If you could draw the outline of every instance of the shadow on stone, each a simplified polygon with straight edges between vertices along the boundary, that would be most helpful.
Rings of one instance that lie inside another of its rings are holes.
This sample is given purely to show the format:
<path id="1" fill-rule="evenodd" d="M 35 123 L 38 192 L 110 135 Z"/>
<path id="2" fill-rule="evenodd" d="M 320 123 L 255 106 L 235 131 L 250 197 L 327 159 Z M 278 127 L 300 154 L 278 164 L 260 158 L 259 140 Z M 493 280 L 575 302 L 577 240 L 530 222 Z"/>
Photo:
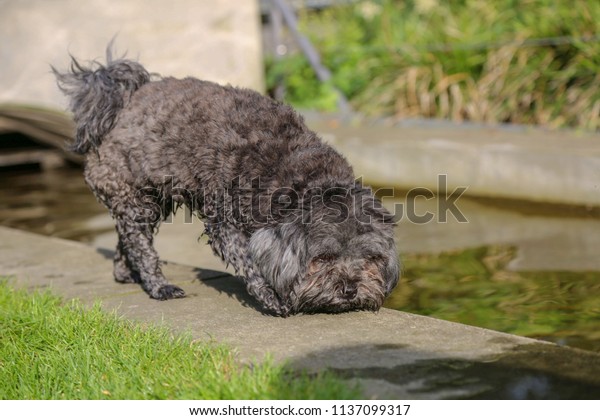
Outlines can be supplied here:
<path id="1" fill-rule="evenodd" d="M 206 270 L 199 268 L 194 268 L 193 270 L 196 275 L 196 280 L 216 290 L 221 294 L 225 294 L 230 298 L 234 298 L 244 306 L 251 308 L 265 315 L 269 315 L 246 290 L 243 280 L 226 272 L 219 272 L 212 270 Z M 207 276 L 207 274 L 211 274 L 213 276 Z M 221 274 L 217 276 L 213 274 Z"/>
<path id="2" fill-rule="evenodd" d="M 215 289 L 221 293 L 225 293 L 230 297 L 234 297 L 241 303 L 253 302 L 253 305 L 245 305 L 257 308 L 259 308 L 252 298 L 246 291 L 242 280 L 226 272 L 196 267 L 187 267 L 181 264 L 174 264 L 167 261 L 161 261 L 167 279 L 176 283 L 188 281 L 192 282 L 197 281 L 202 283 Z M 111 250 L 103 248 L 95 248 L 96 252 L 108 260 L 112 262 L 115 252 Z M 194 275 L 194 278 L 184 278 L 181 273 L 182 269 L 186 274 L 190 268 Z"/>
<path id="3" fill-rule="evenodd" d="M 111 250 L 103 248 L 95 248 L 96 252 L 105 258 L 112 261 L 114 257 L 115 252 Z"/>
<path id="4" fill-rule="evenodd" d="M 337 348 L 309 354 L 305 357 L 294 361 L 291 365 L 304 369 L 309 368 L 315 363 L 329 365 L 328 370 L 345 379 L 362 381 L 365 393 L 370 397 L 381 398 L 454 399 L 600 399 L 600 355 L 581 351 L 577 358 L 573 358 L 573 349 L 545 344 L 517 345 L 510 351 L 482 361 L 457 358 L 433 358 L 429 355 L 416 353 L 408 346 L 400 347 L 396 345 L 364 346 Z M 395 360 L 412 359 L 412 361 L 384 366 L 378 360 L 389 360 L 389 350 L 383 354 L 384 349 L 398 351 Z M 377 389 L 369 389 L 369 384 L 382 381 L 387 383 L 385 395 L 377 395 Z M 367 363 L 355 363 L 363 357 Z M 393 389 L 399 390 L 400 395 L 393 395 Z"/>

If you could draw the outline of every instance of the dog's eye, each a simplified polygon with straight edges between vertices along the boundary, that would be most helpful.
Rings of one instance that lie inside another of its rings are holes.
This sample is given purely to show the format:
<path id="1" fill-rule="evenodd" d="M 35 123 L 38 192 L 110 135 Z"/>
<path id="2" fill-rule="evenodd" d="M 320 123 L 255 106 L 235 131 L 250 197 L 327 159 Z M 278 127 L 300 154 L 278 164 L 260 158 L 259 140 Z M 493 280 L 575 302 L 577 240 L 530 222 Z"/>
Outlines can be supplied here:
<path id="1" fill-rule="evenodd" d="M 370 255 L 366 258 L 368 262 L 369 262 L 377 264 L 382 263 L 386 260 L 385 259 L 382 255 Z"/>
<path id="2" fill-rule="evenodd" d="M 322 254 L 313 259 L 315 260 L 313 261 L 320 263 L 327 263 L 333 261 L 335 258 L 335 256 L 331 254 Z"/>

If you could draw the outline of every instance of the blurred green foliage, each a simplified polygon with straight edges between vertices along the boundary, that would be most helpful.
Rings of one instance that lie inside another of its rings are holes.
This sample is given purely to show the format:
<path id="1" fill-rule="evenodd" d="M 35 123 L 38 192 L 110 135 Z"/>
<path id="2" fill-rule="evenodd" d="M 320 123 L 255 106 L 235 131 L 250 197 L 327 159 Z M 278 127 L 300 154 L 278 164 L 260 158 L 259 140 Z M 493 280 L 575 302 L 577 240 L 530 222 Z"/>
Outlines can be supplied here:
<path id="1" fill-rule="evenodd" d="M 301 12 L 302 31 L 307 34 L 322 55 L 323 62 L 333 73 L 333 84 L 344 92 L 358 110 L 371 114 L 392 114 L 401 117 L 431 117 L 474 121 L 537 124 L 553 127 L 572 126 L 595 130 L 600 129 L 600 2 L 583 0 L 498 0 L 494 1 L 474 0 L 406 0 L 373 0 L 346 3 L 317 12 L 305 10 Z M 277 62 L 269 61 L 267 67 L 269 88 L 281 79 L 286 87 L 286 100 L 297 106 L 330 110 L 336 106 L 332 87 L 320 87 L 306 60 L 297 52 Z"/>

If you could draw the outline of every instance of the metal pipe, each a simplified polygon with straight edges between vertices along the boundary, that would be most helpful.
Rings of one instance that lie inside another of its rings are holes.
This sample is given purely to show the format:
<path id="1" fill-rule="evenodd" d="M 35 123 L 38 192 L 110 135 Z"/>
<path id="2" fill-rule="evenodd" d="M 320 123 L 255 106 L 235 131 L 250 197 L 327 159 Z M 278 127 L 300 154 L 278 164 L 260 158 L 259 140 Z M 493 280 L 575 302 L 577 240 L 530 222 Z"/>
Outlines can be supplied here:
<path id="1" fill-rule="evenodd" d="M 310 42 L 300 31 L 298 27 L 298 21 L 293 10 L 285 0 L 271 0 L 274 7 L 279 9 L 286 24 L 290 30 L 298 45 L 308 60 L 315 72 L 319 81 L 325 83 L 331 81 L 331 72 L 322 63 L 319 54 Z M 333 87 L 338 97 L 338 106 L 341 112 L 346 114 L 351 112 L 351 108 L 343 93 L 338 89 Z"/>

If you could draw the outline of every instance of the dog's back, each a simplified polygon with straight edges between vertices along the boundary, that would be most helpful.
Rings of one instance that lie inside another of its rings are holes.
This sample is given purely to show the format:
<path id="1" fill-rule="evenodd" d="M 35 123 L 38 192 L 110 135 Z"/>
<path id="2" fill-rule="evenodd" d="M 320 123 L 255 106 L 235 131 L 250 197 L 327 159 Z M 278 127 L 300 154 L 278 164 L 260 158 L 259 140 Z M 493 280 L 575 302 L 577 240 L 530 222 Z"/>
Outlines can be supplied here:
<path id="1" fill-rule="evenodd" d="M 95 67 L 87 68 L 73 59 L 71 72 L 62 74 L 56 71 L 60 87 L 70 98 L 77 129 L 77 134 L 71 150 L 88 155 L 88 174 L 98 162 L 105 166 L 111 166 L 139 188 L 160 185 L 167 177 L 176 178 L 182 188 L 191 189 L 224 187 L 239 176 L 244 183 L 260 177 L 265 183 L 275 176 L 286 187 L 301 189 L 318 186 L 332 178 L 350 188 L 354 182 L 352 169 L 341 155 L 320 141 L 316 135 L 306 127 L 302 118 L 292 108 L 250 90 L 221 85 L 192 78 L 179 79 L 167 78 L 151 81 L 149 72 L 136 62 L 124 59 L 111 61 L 110 56 L 107 66 L 95 63 Z"/>
<path id="2" fill-rule="evenodd" d="M 265 182 L 274 177 L 285 181 L 286 187 L 303 188 L 311 182 L 310 173 L 316 174 L 312 165 L 337 170 L 346 169 L 343 178 L 350 187 L 355 181 L 351 168 L 339 154 L 319 140 L 317 136 L 306 127 L 301 117 L 291 108 L 250 90 L 224 86 L 192 78 L 181 79 L 166 78 L 145 85 L 133 94 L 129 103 L 120 113 L 114 128 L 99 149 L 110 147 L 113 151 L 126 152 L 131 163 L 137 162 L 145 176 L 153 178 L 189 170 L 189 174 L 179 177 L 185 188 L 198 188 L 197 181 L 210 188 L 223 187 L 239 177 L 243 183 L 259 177 Z M 339 180 L 341 176 L 328 174 Z"/>

